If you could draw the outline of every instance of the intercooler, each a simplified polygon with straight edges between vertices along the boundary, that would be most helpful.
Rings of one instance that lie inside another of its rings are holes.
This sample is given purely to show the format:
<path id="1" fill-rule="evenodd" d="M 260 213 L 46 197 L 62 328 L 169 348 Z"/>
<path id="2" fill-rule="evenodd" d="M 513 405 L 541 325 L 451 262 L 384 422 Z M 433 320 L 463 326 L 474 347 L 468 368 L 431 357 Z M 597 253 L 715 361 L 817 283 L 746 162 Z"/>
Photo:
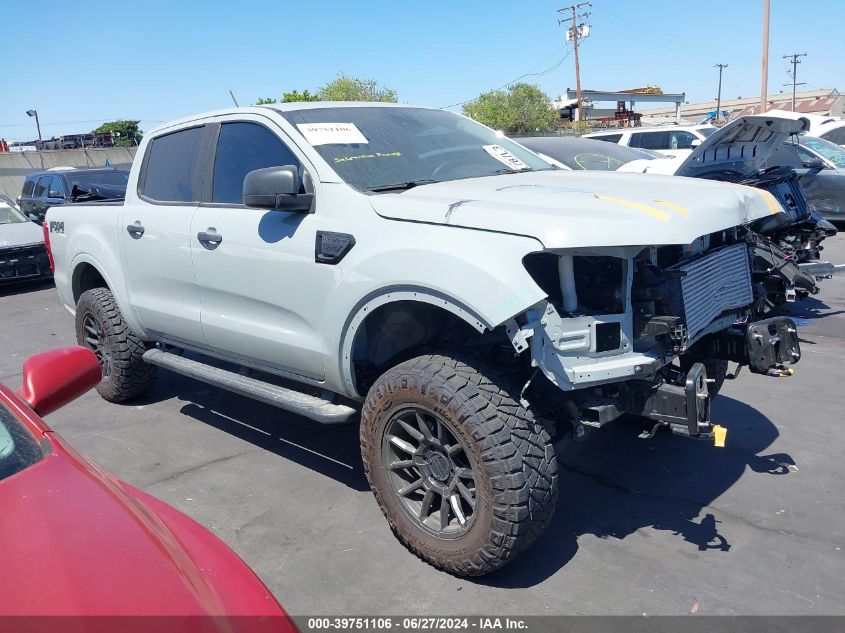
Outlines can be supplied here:
<path id="1" fill-rule="evenodd" d="M 667 285 L 663 303 L 664 313 L 680 317 L 685 328 L 687 340 L 692 340 L 714 320 L 724 312 L 750 305 L 753 301 L 753 295 L 748 247 L 744 244 L 736 244 L 718 249 L 692 261 L 679 263 L 668 270 L 681 273 Z"/>

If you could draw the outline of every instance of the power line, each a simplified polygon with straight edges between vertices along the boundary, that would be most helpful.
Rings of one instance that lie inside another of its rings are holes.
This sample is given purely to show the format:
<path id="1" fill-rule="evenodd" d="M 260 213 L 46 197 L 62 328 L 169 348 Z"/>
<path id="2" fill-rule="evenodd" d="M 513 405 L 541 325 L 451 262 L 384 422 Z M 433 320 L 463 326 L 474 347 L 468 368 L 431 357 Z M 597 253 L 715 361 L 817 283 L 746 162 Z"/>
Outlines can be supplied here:
<path id="1" fill-rule="evenodd" d="M 486 92 L 494 92 L 508 87 L 520 80 L 529 77 L 546 75 L 552 72 L 561 66 L 571 53 L 571 51 L 567 50 L 563 57 L 552 66 L 540 72 L 530 72 L 523 74 L 516 78 L 498 87 Z M 474 98 L 439 108 L 440 109 L 447 109 L 458 106 L 461 106 L 478 100 L 478 96 Z"/>

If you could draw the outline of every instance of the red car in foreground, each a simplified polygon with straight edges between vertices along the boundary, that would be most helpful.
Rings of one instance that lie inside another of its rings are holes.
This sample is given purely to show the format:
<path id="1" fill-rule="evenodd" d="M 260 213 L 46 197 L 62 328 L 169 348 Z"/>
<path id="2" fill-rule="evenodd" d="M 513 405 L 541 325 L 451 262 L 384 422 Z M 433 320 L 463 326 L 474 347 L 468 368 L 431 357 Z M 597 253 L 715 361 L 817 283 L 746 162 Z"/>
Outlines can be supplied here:
<path id="1" fill-rule="evenodd" d="M 0 383 L 0 582 L 0 616 L 181 616 L 179 629 L 238 631 L 250 630 L 297 631 L 283 609 L 253 571 L 219 539 L 184 514 L 124 482 L 74 451 L 40 419 L 96 385 L 102 375 L 95 355 L 87 349 L 76 347 L 53 350 L 27 359 L 23 369 L 23 385 L 16 393 Z M 212 618 L 189 618 L 183 616 L 223 616 Z"/>

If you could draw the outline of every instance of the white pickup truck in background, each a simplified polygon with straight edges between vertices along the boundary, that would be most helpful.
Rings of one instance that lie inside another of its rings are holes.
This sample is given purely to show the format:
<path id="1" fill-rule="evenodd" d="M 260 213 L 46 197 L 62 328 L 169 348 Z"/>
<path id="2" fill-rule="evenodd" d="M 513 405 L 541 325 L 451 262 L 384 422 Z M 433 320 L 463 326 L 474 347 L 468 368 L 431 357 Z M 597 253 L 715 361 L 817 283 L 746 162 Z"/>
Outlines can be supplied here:
<path id="1" fill-rule="evenodd" d="M 766 191 L 709 181 L 631 174 L 561 171 L 488 128 L 450 112 L 398 105 L 311 102 L 225 110 L 177 121 L 145 135 L 130 174 L 125 203 L 53 207 L 46 218 L 58 294 L 75 317 L 78 341 L 97 352 L 106 375 L 98 390 L 107 401 L 126 401 L 149 390 L 160 366 L 326 423 L 355 420 L 359 410 L 363 463 L 378 503 L 399 539 L 422 558 L 455 574 L 479 575 L 500 567 L 535 540 L 550 521 L 558 493 L 555 441 L 579 439 L 628 412 L 652 419 L 649 437 L 663 427 L 683 436 L 724 442 L 724 430 L 710 423 L 710 403 L 733 361 L 760 374 L 780 374 L 801 356 L 794 324 L 787 318 L 762 319 L 766 297 L 751 265 L 756 246 L 750 227 L 783 212 L 778 202 Z"/>

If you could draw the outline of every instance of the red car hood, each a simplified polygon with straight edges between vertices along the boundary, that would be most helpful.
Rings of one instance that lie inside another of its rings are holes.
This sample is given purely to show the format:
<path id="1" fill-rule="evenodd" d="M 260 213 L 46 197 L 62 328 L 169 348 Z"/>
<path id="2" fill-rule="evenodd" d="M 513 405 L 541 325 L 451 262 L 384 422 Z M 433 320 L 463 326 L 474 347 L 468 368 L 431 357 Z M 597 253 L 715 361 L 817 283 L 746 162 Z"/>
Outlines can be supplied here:
<path id="1" fill-rule="evenodd" d="M 52 452 L 34 465 L 0 482 L 0 541 L 4 553 L 0 581 L 0 615 L 218 615 L 285 616 L 285 612 L 257 576 L 217 538 L 187 516 L 127 484 L 80 457 L 51 431 L 45 434 L 52 446 Z"/>

